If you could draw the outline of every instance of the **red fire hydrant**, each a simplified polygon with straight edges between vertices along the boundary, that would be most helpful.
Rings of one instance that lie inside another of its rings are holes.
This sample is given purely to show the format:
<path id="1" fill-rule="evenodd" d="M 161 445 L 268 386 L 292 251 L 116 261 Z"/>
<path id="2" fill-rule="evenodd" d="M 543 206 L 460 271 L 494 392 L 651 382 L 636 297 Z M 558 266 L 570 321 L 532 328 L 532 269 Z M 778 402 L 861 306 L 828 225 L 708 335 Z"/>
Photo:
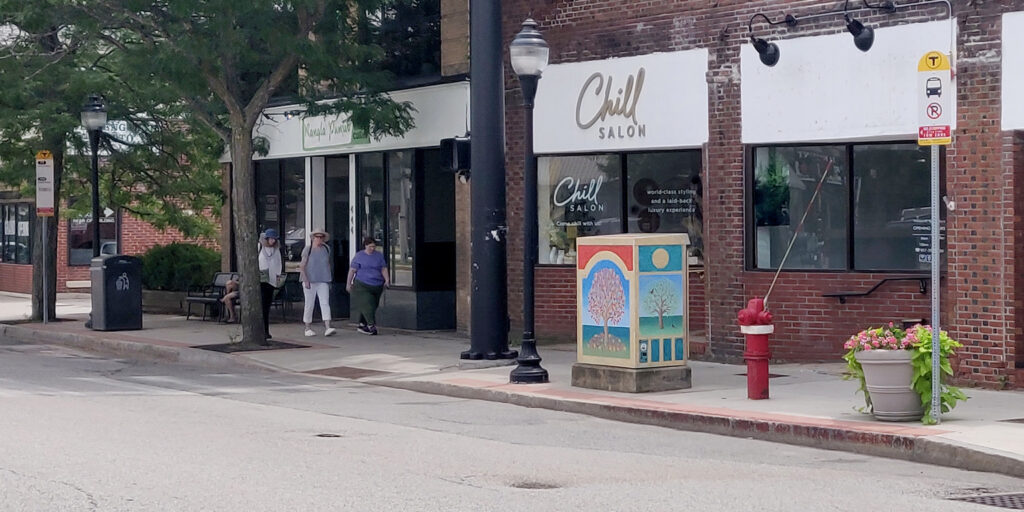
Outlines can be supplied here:
<path id="1" fill-rule="evenodd" d="M 748 301 L 747 307 L 737 313 L 741 332 L 745 335 L 746 349 L 743 354 L 747 367 L 747 377 L 748 399 L 757 400 L 769 398 L 769 361 L 770 355 L 768 343 L 769 336 L 774 330 L 771 313 L 764 309 L 764 299 L 755 298 Z"/>

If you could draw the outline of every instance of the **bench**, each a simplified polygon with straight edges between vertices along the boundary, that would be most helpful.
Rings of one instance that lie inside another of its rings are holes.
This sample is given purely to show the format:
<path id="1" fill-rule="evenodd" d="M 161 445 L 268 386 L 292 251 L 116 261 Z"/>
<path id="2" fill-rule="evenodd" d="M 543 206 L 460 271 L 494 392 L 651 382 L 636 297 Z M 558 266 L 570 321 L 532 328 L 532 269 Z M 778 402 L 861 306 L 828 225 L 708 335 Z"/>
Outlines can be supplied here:
<path id="1" fill-rule="evenodd" d="M 212 306 L 214 312 L 220 312 L 220 301 L 224 294 L 226 285 L 230 280 L 238 278 L 238 274 L 230 272 L 219 272 L 214 274 L 212 284 L 199 287 L 194 287 L 188 290 L 187 295 L 185 299 L 187 304 L 186 319 L 189 319 L 191 314 L 191 308 L 194 304 L 203 305 L 202 319 L 206 320 Z"/>

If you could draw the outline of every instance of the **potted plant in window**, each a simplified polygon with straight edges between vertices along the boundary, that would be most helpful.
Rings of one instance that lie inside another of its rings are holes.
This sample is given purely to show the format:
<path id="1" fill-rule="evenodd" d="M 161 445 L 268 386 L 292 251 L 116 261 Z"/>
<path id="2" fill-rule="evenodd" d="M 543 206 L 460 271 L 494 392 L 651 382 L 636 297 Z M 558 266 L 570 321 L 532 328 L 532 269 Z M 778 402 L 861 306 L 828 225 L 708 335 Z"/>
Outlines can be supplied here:
<path id="1" fill-rule="evenodd" d="M 933 335 L 931 327 L 918 324 L 908 329 L 900 329 L 890 322 L 888 326 L 867 329 L 849 338 L 844 345 L 849 372 L 847 378 L 858 380 L 865 397 L 866 409 L 871 411 L 876 419 L 884 421 L 911 421 L 920 419 L 924 424 L 934 424 L 937 420 L 932 417 L 930 408 L 931 394 Z M 947 332 L 940 331 L 939 339 L 940 361 L 940 374 L 950 377 L 953 373 L 949 358 L 962 345 L 948 336 Z M 942 383 L 940 389 L 942 412 L 949 412 L 958 402 L 968 399 L 959 388 Z"/>

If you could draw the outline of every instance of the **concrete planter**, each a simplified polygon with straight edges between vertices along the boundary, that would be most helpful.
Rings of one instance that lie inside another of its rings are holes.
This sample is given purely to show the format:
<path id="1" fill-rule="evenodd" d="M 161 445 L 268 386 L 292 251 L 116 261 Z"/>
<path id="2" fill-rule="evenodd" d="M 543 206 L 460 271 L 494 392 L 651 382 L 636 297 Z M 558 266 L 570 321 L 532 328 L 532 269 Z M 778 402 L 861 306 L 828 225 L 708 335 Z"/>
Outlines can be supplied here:
<path id="1" fill-rule="evenodd" d="M 856 352 L 856 360 L 861 364 L 865 377 L 866 387 L 871 399 L 873 413 L 876 419 L 883 421 L 911 421 L 920 420 L 923 414 L 923 407 L 920 396 L 912 387 L 913 369 L 911 364 L 912 352 L 904 350 L 888 350 L 879 349 Z"/>
<path id="2" fill-rule="evenodd" d="M 148 290 L 143 289 L 143 313 L 154 313 L 184 315 L 185 300 L 186 292 L 170 291 Z"/>

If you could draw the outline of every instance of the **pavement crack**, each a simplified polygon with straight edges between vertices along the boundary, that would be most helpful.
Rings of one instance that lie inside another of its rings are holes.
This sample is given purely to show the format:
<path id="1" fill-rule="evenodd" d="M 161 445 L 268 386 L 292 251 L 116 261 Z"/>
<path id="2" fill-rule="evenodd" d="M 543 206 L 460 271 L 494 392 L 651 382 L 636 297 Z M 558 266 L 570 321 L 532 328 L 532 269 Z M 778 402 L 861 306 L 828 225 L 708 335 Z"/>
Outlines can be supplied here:
<path id="1" fill-rule="evenodd" d="M 36 476 L 27 474 L 8 468 L 0 468 L 0 472 L 5 472 L 18 478 L 30 481 L 46 483 L 69 488 L 82 496 L 88 504 L 88 510 L 99 511 L 98 503 L 93 494 L 73 483 L 61 480 L 56 480 L 40 478 Z"/>

